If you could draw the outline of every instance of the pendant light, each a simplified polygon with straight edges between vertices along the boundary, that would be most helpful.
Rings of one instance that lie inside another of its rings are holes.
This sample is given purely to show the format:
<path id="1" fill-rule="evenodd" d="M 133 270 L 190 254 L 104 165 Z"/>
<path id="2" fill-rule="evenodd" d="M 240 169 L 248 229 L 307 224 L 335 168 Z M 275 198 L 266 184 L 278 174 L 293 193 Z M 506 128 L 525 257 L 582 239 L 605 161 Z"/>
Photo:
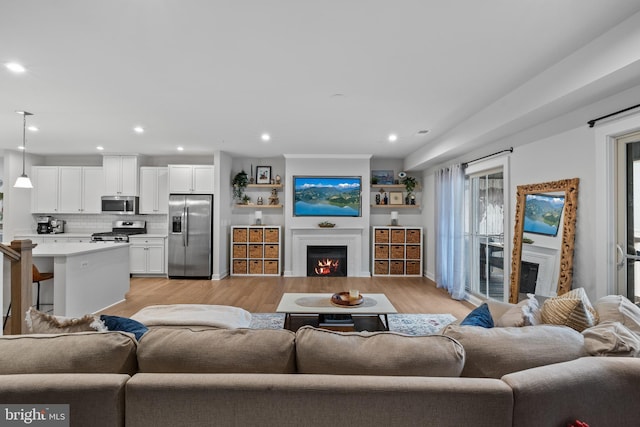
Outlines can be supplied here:
<path id="1" fill-rule="evenodd" d="M 22 148 L 23 146 L 22 161 L 22 175 L 18 177 L 14 185 L 14 188 L 33 188 L 31 181 L 25 172 L 25 167 L 26 145 L 26 117 L 34 114 L 24 111 L 16 111 L 23 116 L 23 141 Z"/>

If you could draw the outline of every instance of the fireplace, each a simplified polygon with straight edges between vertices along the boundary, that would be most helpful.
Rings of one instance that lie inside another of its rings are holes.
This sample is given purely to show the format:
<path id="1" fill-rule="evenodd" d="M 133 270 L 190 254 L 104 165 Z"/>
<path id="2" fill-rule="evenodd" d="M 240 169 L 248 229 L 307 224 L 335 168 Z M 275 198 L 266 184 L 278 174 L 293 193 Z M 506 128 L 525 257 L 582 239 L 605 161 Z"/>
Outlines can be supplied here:
<path id="1" fill-rule="evenodd" d="M 322 277 L 339 276 L 343 277 L 347 276 L 347 246 L 307 246 L 307 277 Z"/>
<path id="2" fill-rule="evenodd" d="M 519 292 L 525 294 L 535 294 L 538 272 L 539 268 L 539 264 L 525 261 L 521 261 L 520 289 Z"/>

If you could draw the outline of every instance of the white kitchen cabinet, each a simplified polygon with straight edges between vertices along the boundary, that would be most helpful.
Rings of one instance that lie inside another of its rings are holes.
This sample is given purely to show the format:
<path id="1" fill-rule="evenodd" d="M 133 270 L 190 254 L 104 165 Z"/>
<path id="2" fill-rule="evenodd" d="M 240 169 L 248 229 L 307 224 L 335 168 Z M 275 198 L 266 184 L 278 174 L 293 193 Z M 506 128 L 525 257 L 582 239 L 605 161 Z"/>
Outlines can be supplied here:
<path id="1" fill-rule="evenodd" d="M 32 196 L 31 213 L 45 213 L 47 214 L 58 213 L 59 185 L 59 167 L 55 166 L 33 166 L 31 171 L 34 187 L 32 191 Z"/>
<path id="2" fill-rule="evenodd" d="M 169 165 L 169 193 L 196 194 L 213 194 L 214 190 L 214 166 L 208 165 Z"/>
<path id="3" fill-rule="evenodd" d="M 168 214 L 168 198 L 169 194 L 168 185 L 168 167 L 140 167 L 140 206 L 139 210 L 141 214 Z"/>
<path id="4" fill-rule="evenodd" d="M 103 171 L 102 167 L 68 167 L 64 166 L 59 168 L 59 202 L 58 213 L 101 213 L 101 205 L 100 200 L 103 193 L 104 184 Z"/>
<path id="5" fill-rule="evenodd" d="M 105 195 L 116 196 L 138 196 L 138 156 L 103 156 L 104 179 L 104 185 Z"/>
<path id="6" fill-rule="evenodd" d="M 165 265 L 165 239 L 158 237 L 138 237 L 130 236 L 130 274 L 164 274 L 166 270 Z"/>

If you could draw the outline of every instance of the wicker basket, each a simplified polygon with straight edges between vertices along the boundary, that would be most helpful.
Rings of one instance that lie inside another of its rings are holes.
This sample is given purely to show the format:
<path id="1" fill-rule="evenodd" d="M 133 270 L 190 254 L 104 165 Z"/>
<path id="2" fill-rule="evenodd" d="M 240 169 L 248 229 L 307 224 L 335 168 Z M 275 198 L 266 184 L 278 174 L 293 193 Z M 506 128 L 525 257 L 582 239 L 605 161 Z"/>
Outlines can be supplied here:
<path id="1" fill-rule="evenodd" d="M 236 274 L 247 274 L 247 261 L 245 260 L 234 260 L 233 263 L 233 273 Z"/>
<path id="2" fill-rule="evenodd" d="M 404 261 L 391 261 L 390 266 L 390 274 L 395 275 L 403 275 L 404 273 Z"/>
<path id="3" fill-rule="evenodd" d="M 233 242 L 238 242 L 242 243 L 243 242 L 247 242 L 247 238 L 248 234 L 246 228 L 237 228 L 233 230 Z"/>
<path id="4" fill-rule="evenodd" d="M 262 242 L 263 240 L 263 229 L 261 228 L 251 228 L 249 231 L 249 241 L 252 242 Z"/>
<path id="5" fill-rule="evenodd" d="M 264 250 L 264 258 L 268 258 L 275 259 L 279 258 L 279 245 L 265 245 Z"/>
<path id="6" fill-rule="evenodd" d="M 253 244 L 249 246 L 249 258 L 255 259 L 259 258 L 263 258 L 263 245 L 259 245 Z"/>
<path id="7" fill-rule="evenodd" d="M 421 233 L 419 229 L 407 229 L 406 234 L 406 242 L 409 243 L 420 243 Z"/>
<path id="8" fill-rule="evenodd" d="M 376 229 L 375 234 L 375 243 L 388 243 L 389 241 L 389 230 L 387 229 Z"/>
<path id="9" fill-rule="evenodd" d="M 265 228 L 264 231 L 264 242 L 276 243 L 279 242 L 279 229 L 275 228 Z"/>
<path id="10" fill-rule="evenodd" d="M 374 272 L 375 274 L 386 275 L 389 273 L 389 262 L 387 261 L 376 261 L 374 265 Z"/>
<path id="11" fill-rule="evenodd" d="M 251 260 L 249 264 L 249 273 L 252 274 L 262 274 L 263 272 L 263 261 L 261 260 Z"/>
<path id="12" fill-rule="evenodd" d="M 405 274 L 410 275 L 420 275 L 420 262 L 418 261 L 406 261 L 406 263 Z"/>
<path id="13" fill-rule="evenodd" d="M 391 242 L 394 243 L 404 243 L 405 241 L 405 230 L 403 229 L 395 229 L 391 230 Z"/>
<path id="14" fill-rule="evenodd" d="M 266 260 L 268 261 L 264 261 L 264 274 L 277 274 L 278 272 L 278 261 Z"/>
<path id="15" fill-rule="evenodd" d="M 234 244 L 233 247 L 233 258 L 246 258 L 247 256 L 247 245 L 243 244 Z"/>
<path id="16" fill-rule="evenodd" d="M 393 259 L 403 259 L 405 258 L 404 253 L 404 245 L 392 245 L 391 248 L 391 254 L 390 258 Z"/>
<path id="17" fill-rule="evenodd" d="M 420 259 L 420 246 L 418 245 L 407 245 L 406 248 L 406 259 Z"/>
<path id="18" fill-rule="evenodd" d="M 389 246 L 387 245 L 382 245 L 376 244 L 375 247 L 375 258 L 380 259 L 378 258 L 382 258 L 384 259 L 389 258 Z"/>

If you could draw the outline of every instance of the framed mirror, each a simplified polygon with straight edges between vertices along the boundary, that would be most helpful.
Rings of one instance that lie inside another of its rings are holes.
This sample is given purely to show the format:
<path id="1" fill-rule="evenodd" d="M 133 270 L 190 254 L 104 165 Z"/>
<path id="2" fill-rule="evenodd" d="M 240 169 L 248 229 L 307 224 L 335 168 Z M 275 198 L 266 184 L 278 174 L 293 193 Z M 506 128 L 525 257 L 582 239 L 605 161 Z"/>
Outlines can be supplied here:
<path id="1" fill-rule="evenodd" d="M 511 268 L 510 294 L 509 302 L 517 303 L 521 294 L 535 293 L 547 296 L 561 295 L 571 290 L 573 271 L 573 261 L 577 204 L 579 178 L 575 178 L 542 183 L 517 186 L 517 195 Z M 533 289 L 544 280 L 537 279 L 540 273 L 549 278 L 547 285 L 541 290 Z M 540 222 L 540 227 L 536 229 L 535 222 Z"/>

